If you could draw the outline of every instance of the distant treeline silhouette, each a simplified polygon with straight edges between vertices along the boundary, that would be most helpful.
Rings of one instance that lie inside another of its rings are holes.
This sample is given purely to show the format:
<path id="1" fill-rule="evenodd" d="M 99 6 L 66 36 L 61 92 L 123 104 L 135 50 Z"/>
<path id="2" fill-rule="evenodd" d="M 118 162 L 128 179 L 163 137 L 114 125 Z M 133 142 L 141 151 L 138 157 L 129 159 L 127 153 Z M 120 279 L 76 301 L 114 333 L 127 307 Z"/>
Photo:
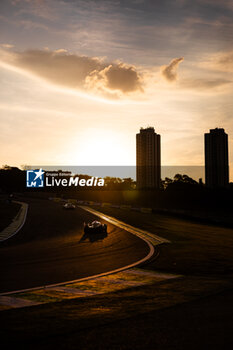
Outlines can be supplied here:
<path id="1" fill-rule="evenodd" d="M 27 190 L 32 190 L 26 188 L 26 170 L 22 170 L 16 167 L 12 167 L 5 164 L 0 170 L 0 192 L 8 192 L 17 191 L 19 192 Z M 179 190 L 186 189 L 199 186 L 200 184 L 196 181 L 187 175 L 176 174 L 173 179 L 167 177 L 163 180 L 161 180 L 161 190 L 175 189 Z M 104 177 L 105 183 L 103 190 L 118 190 L 122 191 L 127 190 L 136 190 L 136 182 L 131 178 L 123 178 L 106 176 Z M 56 178 L 67 179 L 67 181 L 72 174 L 69 172 L 63 172 L 61 169 L 56 171 L 48 172 L 46 173 L 56 173 Z M 75 189 L 80 191 L 80 188 L 73 185 L 66 188 L 62 187 L 58 188 L 51 187 L 45 191 L 73 191 L 75 187 Z M 82 174 L 78 174 L 73 177 L 78 177 L 86 180 L 91 178 L 91 175 Z M 40 188 L 37 189 L 37 191 L 44 191 L 46 189 Z M 94 189 L 91 187 L 87 187 L 87 189 Z"/>
<path id="2" fill-rule="evenodd" d="M 100 188 L 72 186 L 71 187 L 29 188 L 26 187 L 26 171 L 5 165 L 0 170 L 0 191 L 2 194 L 19 193 L 24 193 L 28 195 L 45 197 L 54 196 L 59 196 L 65 198 L 75 198 L 83 200 L 89 200 L 103 202 L 107 202 L 119 204 L 128 204 L 156 208 L 180 209 L 183 210 L 212 210 L 212 209 L 226 213 L 233 208 L 233 203 L 232 199 L 233 191 L 233 184 L 230 184 L 228 188 L 210 189 L 205 187 L 202 182 L 198 182 L 185 174 L 176 174 L 173 179 L 167 177 L 161 181 L 161 189 L 151 189 L 137 190 L 136 183 L 132 178 L 105 177 L 105 186 Z M 92 177 L 89 175 L 82 175 L 75 175 L 87 179 Z M 62 178 L 69 178 L 70 174 L 64 175 L 64 172 Z"/>

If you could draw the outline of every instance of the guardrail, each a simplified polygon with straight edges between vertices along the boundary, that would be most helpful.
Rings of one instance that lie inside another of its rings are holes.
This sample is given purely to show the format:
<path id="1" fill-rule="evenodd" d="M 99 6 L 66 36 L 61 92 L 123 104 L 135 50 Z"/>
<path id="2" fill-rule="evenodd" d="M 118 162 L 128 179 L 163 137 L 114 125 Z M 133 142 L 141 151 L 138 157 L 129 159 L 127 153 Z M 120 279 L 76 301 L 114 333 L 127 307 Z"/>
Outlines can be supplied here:
<path id="1" fill-rule="evenodd" d="M 115 204 L 104 202 L 99 202 L 82 200 L 72 199 L 64 199 L 57 197 L 50 197 L 49 199 L 54 201 L 57 202 L 67 202 L 78 205 L 93 206 L 103 207 L 118 208 L 124 210 L 129 210 L 136 211 L 144 213 L 152 213 L 153 209 L 149 207 L 136 207 L 131 205 L 121 204 Z"/>

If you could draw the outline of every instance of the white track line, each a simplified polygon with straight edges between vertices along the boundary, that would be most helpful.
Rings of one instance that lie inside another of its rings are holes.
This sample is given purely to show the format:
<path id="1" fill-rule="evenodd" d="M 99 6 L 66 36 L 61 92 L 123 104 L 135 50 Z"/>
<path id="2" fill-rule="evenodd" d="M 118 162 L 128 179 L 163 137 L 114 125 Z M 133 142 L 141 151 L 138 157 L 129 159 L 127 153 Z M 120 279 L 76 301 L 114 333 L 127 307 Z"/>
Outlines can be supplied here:
<path id="1" fill-rule="evenodd" d="M 145 237 L 153 243 L 161 244 L 162 243 L 170 243 L 170 241 L 157 235 L 151 233 L 147 231 L 137 228 L 136 228 L 117 219 L 107 215 L 88 207 L 84 206 L 78 206 L 81 208 L 103 219 L 104 220 L 109 222 L 143 239 L 145 239 Z"/>
<path id="2" fill-rule="evenodd" d="M 21 229 L 25 223 L 27 215 L 28 209 L 28 204 L 23 202 L 14 201 L 14 203 L 17 203 L 21 205 L 20 211 L 20 215 L 19 212 L 18 212 L 16 216 L 13 220 L 11 224 L 4 229 L 0 234 L 0 243 L 12 237 L 18 233 Z M 20 218 L 16 219 L 18 215 L 20 216 L 18 217 Z M 19 224 L 18 221 L 21 221 Z"/>

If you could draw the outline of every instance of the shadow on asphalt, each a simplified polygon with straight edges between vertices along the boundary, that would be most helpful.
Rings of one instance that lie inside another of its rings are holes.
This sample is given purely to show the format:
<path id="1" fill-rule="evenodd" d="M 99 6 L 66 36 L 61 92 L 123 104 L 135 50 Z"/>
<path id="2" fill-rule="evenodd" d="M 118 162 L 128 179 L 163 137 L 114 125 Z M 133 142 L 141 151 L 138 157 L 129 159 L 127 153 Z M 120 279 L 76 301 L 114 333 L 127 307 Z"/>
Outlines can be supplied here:
<path id="1" fill-rule="evenodd" d="M 104 232 L 100 233 L 84 233 L 80 240 L 79 239 L 79 243 L 84 243 L 82 242 L 88 241 L 92 243 L 93 243 L 97 241 L 103 241 L 108 236 L 107 232 Z"/>

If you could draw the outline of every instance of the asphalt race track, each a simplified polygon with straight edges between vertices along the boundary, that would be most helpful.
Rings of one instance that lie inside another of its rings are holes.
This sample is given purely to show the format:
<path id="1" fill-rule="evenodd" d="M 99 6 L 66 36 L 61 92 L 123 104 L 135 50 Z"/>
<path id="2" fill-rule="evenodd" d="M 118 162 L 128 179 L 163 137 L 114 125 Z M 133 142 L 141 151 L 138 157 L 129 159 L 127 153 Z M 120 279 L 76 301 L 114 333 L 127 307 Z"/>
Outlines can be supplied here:
<path id="1" fill-rule="evenodd" d="M 93 236 L 84 236 L 83 227 L 84 222 L 93 221 L 97 217 L 79 208 L 72 210 L 66 210 L 62 208 L 61 204 L 42 199 L 19 199 L 29 204 L 28 216 L 25 225 L 17 235 L 0 244 L 0 277 L 1 275 L 0 293 L 29 288 L 68 281 L 110 271 L 133 263 L 145 257 L 149 253 L 149 248 L 146 243 L 137 237 L 121 229 L 106 222 L 108 226 L 108 233 L 107 238 L 101 235 Z"/>

